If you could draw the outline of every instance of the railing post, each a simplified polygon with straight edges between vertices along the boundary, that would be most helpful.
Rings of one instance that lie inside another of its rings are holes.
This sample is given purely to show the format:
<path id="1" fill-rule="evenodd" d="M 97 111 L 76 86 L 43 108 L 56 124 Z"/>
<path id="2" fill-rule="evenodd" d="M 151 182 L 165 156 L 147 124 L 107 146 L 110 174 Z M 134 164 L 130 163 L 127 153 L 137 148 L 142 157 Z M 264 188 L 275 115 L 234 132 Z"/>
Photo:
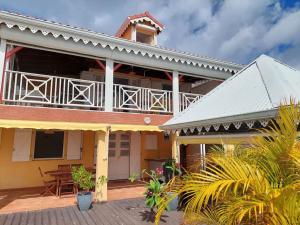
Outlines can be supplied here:
<path id="1" fill-rule="evenodd" d="M 0 103 L 2 103 L 3 93 L 3 84 L 6 66 L 5 63 L 6 65 L 5 61 L 6 47 L 7 46 L 6 41 L 5 39 L 1 39 L 0 42 L 1 40 L 0 47 Z"/>
<path id="2" fill-rule="evenodd" d="M 112 112 L 113 110 L 113 67 L 114 63 L 113 60 L 109 59 L 106 59 L 105 79 L 105 111 L 108 112 Z"/>
<path id="3" fill-rule="evenodd" d="M 172 95 L 173 103 L 173 114 L 175 115 L 179 113 L 179 76 L 178 71 L 173 71 L 172 85 L 173 97 Z"/>

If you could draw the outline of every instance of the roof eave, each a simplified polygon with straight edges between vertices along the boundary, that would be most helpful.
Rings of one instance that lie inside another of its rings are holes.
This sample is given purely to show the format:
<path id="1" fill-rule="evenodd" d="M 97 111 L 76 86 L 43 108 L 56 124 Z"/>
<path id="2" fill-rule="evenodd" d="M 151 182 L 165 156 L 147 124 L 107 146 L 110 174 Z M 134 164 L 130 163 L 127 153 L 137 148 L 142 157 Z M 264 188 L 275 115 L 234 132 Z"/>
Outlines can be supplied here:
<path id="1" fill-rule="evenodd" d="M 62 34 L 74 39 L 78 42 L 80 39 L 85 43 L 91 42 L 95 46 L 99 43 L 101 43 L 102 47 L 110 46 L 111 50 L 116 48 L 122 51 L 124 48 L 127 51 L 140 52 L 143 54 L 148 54 L 151 58 L 153 54 L 158 58 L 167 59 L 170 61 L 185 63 L 210 69 L 215 68 L 216 70 L 233 71 L 237 71 L 241 69 L 243 65 L 238 64 L 205 57 L 201 57 L 181 52 L 177 52 L 173 50 L 164 49 L 159 47 L 131 41 L 107 35 L 60 24 L 24 16 L 17 15 L 1 11 L 0 14 L 0 23 L 5 23 L 7 27 L 17 26 L 22 31 L 27 28 L 36 30 L 45 31 L 47 35 L 51 33 L 55 38 Z"/>
<path id="2" fill-rule="evenodd" d="M 179 130 L 189 128 L 201 127 L 210 126 L 217 124 L 225 124 L 237 122 L 253 121 L 265 119 L 271 119 L 276 117 L 279 108 L 270 109 L 270 110 L 254 112 L 245 114 L 235 115 L 224 117 L 210 119 L 197 121 L 193 121 L 185 123 L 175 124 L 165 125 L 159 126 L 160 129 L 167 130 Z"/>

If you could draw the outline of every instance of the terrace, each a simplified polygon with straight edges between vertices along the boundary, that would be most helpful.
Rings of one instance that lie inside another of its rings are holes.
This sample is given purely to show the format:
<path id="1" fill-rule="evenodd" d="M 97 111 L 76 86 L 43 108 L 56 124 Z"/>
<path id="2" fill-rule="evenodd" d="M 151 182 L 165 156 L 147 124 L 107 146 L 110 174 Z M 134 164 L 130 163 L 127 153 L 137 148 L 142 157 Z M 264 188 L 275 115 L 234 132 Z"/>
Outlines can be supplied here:
<path id="1" fill-rule="evenodd" d="M 204 76 L 189 74 L 182 74 L 177 72 L 145 67 L 121 62 L 117 62 L 107 59 L 88 58 L 84 56 L 76 55 L 64 52 L 52 52 L 47 50 L 13 45 L 8 45 L 10 50 L 6 51 L 6 63 L 2 79 L 1 95 L 2 99 L 2 104 L 33 107 L 45 107 L 69 109 L 80 109 L 97 111 L 116 112 L 128 112 L 154 114 L 166 114 L 171 115 L 184 110 L 192 103 L 199 99 L 222 81 L 217 79 L 208 79 Z"/>
<path id="2" fill-rule="evenodd" d="M 105 98 L 105 83 L 96 81 L 40 74 L 16 71 L 5 70 L 4 82 L 3 101 L 7 104 L 30 106 L 82 109 L 95 110 L 104 111 L 105 102 L 110 100 Z M 119 111 L 149 113 L 173 114 L 172 99 L 173 91 L 149 88 L 127 85 L 113 84 L 113 111 Z M 180 111 L 184 110 L 192 103 L 199 99 L 203 95 L 194 93 L 179 92 L 179 107 Z"/>
<path id="3" fill-rule="evenodd" d="M 59 208 L 46 209 L 37 211 L 31 211 L 16 213 L 4 214 L 0 214 L 0 225 L 8 224 L 25 225 L 29 224 L 34 225 L 46 224 L 57 225 L 79 224 L 84 225 L 106 225 L 108 224 L 113 225 L 117 224 L 128 225 L 140 225 L 153 224 L 155 218 L 150 213 L 150 212 L 144 205 L 144 199 L 140 198 L 135 198 L 135 199 L 112 201 L 100 204 L 94 204 L 92 209 L 88 211 L 79 211 L 75 205 Z M 172 211 L 164 214 L 161 219 L 161 224 L 170 225 L 182 224 L 182 212 Z"/>

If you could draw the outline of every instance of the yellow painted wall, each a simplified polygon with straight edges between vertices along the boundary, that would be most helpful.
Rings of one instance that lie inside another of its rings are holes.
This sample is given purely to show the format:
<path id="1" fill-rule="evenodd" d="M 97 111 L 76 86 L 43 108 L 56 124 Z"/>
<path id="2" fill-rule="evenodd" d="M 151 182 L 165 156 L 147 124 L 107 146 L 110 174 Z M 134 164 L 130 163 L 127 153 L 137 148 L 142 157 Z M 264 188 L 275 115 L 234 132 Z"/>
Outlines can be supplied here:
<path id="1" fill-rule="evenodd" d="M 171 142 L 171 138 L 168 139 L 170 140 L 165 140 L 164 137 L 163 132 L 142 132 L 141 135 L 141 170 L 145 169 L 149 169 L 149 161 L 145 160 L 146 159 L 164 159 L 171 158 L 172 156 Z M 156 150 L 146 150 L 145 147 L 145 139 L 147 134 L 153 134 L 157 135 L 158 145 L 158 149 Z"/>
<path id="2" fill-rule="evenodd" d="M 42 181 L 37 167 L 41 167 L 42 171 L 55 170 L 58 164 L 70 164 L 81 163 L 88 167 L 93 166 L 94 142 L 95 143 L 94 139 L 95 137 L 94 132 L 90 131 L 83 131 L 83 145 L 82 160 L 66 160 L 66 151 L 64 151 L 64 159 L 44 160 L 34 160 L 23 162 L 12 162 L 12 156 L 14 133 L 14 129 L 2 129 L 1 135 L 0 154 L 0 189 L 19 188 L 39 186 L 42 186 Z M 66 149 L 67 141 L 65 137 L 66 144 L 65 142 L 64 148 Z"/>

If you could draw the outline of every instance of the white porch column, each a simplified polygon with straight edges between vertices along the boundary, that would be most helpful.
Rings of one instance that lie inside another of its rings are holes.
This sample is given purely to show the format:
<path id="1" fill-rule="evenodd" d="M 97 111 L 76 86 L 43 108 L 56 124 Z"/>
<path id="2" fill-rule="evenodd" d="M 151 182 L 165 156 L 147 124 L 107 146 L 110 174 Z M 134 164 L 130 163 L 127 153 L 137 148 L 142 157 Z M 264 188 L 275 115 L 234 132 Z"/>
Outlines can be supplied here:
<path id="1" fill-rule="evenodd" d="M 96 168 L 96 180 L 95 195 L 96 201 L 106 201 L 107 199 L 107 182 L 105 182 L 101 184 L 98 182 L 99 178 L 103 177 L 108 178 L 108 152 L 109 134 L 109 130 L 105 131 L 107 132 L 102 131 L 98 131 L 96 134 L 97 151 Z"/>
<path id="2" fill-rule="evenodd" d="M 6 41 L 5 39 L 1 39 L 0 48 L 0 86 L 2 89 L 2 83 L 4 72 L 6 68 L 5 67 L 5 58 L 6 48 L 7 44 L 6 46 Z M 1 98 L 2 100 L 2 95 Z"/>
<path id="3" fill-rule="evenodd" d="M 108 112 L 112 112 L 113 110 L 113 80 L 114 64 L 113 60 L 109 59 L 106 59 L 105 79 L 105 111 Z"/>
<path id="4" fill-rule="evenodd" d="M 172 145 L 172 159 L 176 159 L 175 160 L 178 164 L 180 161 L 179 146 L 177 140 L 178 133 L 176 132 L 174 135 L 173 132 L 171 137 Z"/>
<path id="5" fill-rule="evenodd" d="M 173 114 L 175 115 L 179 113 L 179 76 L 178 71 L 173 71 L 172 88 L 173 94 L 172 99 L 173 97 Z"/>

